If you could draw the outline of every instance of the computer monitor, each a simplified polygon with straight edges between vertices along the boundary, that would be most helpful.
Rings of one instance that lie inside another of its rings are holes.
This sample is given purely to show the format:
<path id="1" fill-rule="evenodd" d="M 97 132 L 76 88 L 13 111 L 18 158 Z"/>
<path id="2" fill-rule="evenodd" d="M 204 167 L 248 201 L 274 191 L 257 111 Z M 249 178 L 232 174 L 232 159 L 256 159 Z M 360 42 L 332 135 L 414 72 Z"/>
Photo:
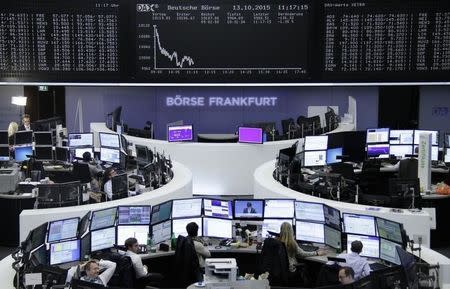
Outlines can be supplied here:
<path id="1" fill-rule="evenodd" d="M 319 203 L 306 202 L 300 201 L 295 201 L 295 218 L 298 220 L 302 220 L 320 222 L 325 222 L 324 209 L 324 208 L 323 204 Z"/>
<path id="2" fill-rule="evenodd" d="M 0 161 L 9 161 L 10 159 L 10 150 L 8 146 L 0 146 Z"/>
<path id="3" fill-rule="evenodd" d="M 434 146 L 438 146 L 439 144 L 439 136 L 438 131 L 432 130 L 414 130 L 414 144 L 418 145 L 419 143 L 419 138 L 421 133 L 431 133 L 432 135 L 432 139 L 431 144 Z"/>
<path id="4" fill-rule="evenodd" d="M 64 147 L 55 147 L 55 160 L 63 162 L 68 162 L 69 160 L 69 152 L 68 148 Z"/>
<path id="5" fill-rule="evenodd" d="M 238 142 L 243 143 L 263 144 L 263 129 L 261 128 L 243 127 L 239 127 L 238 130 L 238 135 L 239 137 Z"/>
<path id="6" fill-rule="evenodd" d="M 162 222 L 151 226 L 152 230 L 152 240 L 154 244 L 158 244 L 165 241 L 170 239 L 171 238 L 172 228 L 172 224 L 171 220 L 167 220 L 169 221 Z"/>
<path id="7" fill-rule="evenodd" d="M 285 222 L 288 222 L 292 226 L 293 224 L 292 219 L 265 219 L 263 220 L 262 231 L 262 237 L 265 238 L 269 237 L 272 235 L 268 232 L 271 232 L 279 234 L 281 229 L 281 225 Z"/>
<path id="8" fill-rule="evenodd" d="M 412 145 L 414 140 L 414 130 L 390 130 L 389 144 L 393 145 Z"/>
<path id="9" fill-rule="evenodd" d="M 93 146 L 93 133 L 69 133 L 68 137 L 68 141 L 69 147 L 78 147 L 89 146 Z"/>
<path id="10" fill-rule="evenodd" d="M 89 152 L 91 155 L 92 158 L 94 155 L 94 151 L 92 147 L 79 147 L 74 149 L 74 157 L 80 159 L 82 159 L 85 152 Z"/>
<path id="11" fill-rule="evenodd" d="M 150 205 L 146 206 L 118 206 L 118 225 L 149 225 L 151 216 L 151 206 Z"/>
<path id="12" fill-rule="evenodd" d="M 120 149 L 120 143 L 119 134 L 115 134 L 109 133 L 99 132 L 99 134 L 100 146 L 103 147 L 115 148 Z"/>
<path id="13" fill-rule="evenodd" d="M 324 240 L 324 224 L 320 223 L 303 221 L 297 220 L 296 223 L 296 240 L 301 241 L 317 243 L 321 243 L 322 245 L 325 241 Z"/>
<path id="14" fill-rule="evenodd" d="M 380 242 L 379 238 L 375 236 L 359 235 L 351 234 L 347 234 L 347 252 L 351 252 L 351 243 L 356 240 L 358 240 L 362 242 L 363 246 L 362 253 L 361 251 L 360 256 L 372 258 L 379 258 L 379 250 Z"/>
<path id="15" fill-rule="evenodd" d="M 81 247 L 80 258 L 83 260 L 88 260 L 90 259 L 91 249 L 91 237 L 89 232 L 88 234 L 87 234 L 81 238 L 80 243 L 81 243 Z"/>
<path id="16" fill-rule="evenodd" d="M 431 160 L 434 161 L 438 161 L 439 151 L 439 150 L 438 146 L 432 146 L 431 149 Z M 413 151 L 414 149 L 414 154 L 418 155 L 419 154 L 419 150 L 418 145 L 414 145 Z"/>
<path id="17" fill-rule="evenodd" d="M 389 144 L 375 144 L 371 145 L 367 145 L 367 157 L 370 158 L 389 158 L 390 154 L 390 148 Z"/>
<path id="18" fill-rule="evenodd" d="M 89 228 L 90 224 L 90 219 L 91 213 L 89 210 L 81 219 L 79 223 L 78 232 L 78 236 L 79 238 L 82 237 Z"/>
<path id="19" fill-rule="evenodd" d="M 149 232 L 149 225 L 118 225 L 117 228 L 117 240 L 115 244 L 119 245 L 123 245 L 125 244 L 125 240 L 132 237 L 137 239 L 138 243 L 141 244 L 146 244 Z"/>
<path id="20" fill-rule="evenodd" d="M 105 249 L 112 248 L 116 242 L 116 228 L 114 227 L 108 227 L 110 228 L 106 228 L 98 230 L 92 231 L 90 232 L 91 236 L 91 252 L 93 252 Z"/>
<path id="21" fill-rule="evenodd" d="M 92 213 L 92 218 L 90 228 L 91 232 L 93 230 L 102 229 L 102 228 L 114 226 L 116 218 L 117 208 L 118 207 L 113 207 L 111 208 L 94 211 Z"/>
<path id="22" fill-rule="evenodd" d="M 295 211 L 294 206 L 294 200 L 292 199 L 266 199 L 265 201 L 264 214 L 264 218 L 294 218 Z"/>
<path id="23" fill-rule="evenodd" d="M 194 217 L 201 216 L 202 200 L 201 198 L 194 198 L 192 199 L 183 199 L 173 200 L 172 205 L 172 218 Z"/>
<path id="24" fill-rule="evenodd" d="M 342 162 L 343 149 L 341 146 L 340 148 L 336 148 L 328 149 L 326 152 L 326 164 L 328 165 L 336 163 Z M 341 158 L 338 158 L 339 157 Z"/>
<path id="25" fill-rule="evenodd" d="M 195 222 L 198 226 L 199 227 L 198 232 L 198 236 L 202 236 L 203 229 L 202 228 L 202 218 L 198 217 L 199 218 L 189 218 L 173 219 L 172 222 L 172 231 L 177 238 L 180 234 L 181 235 L 186 237 L 187 235 L 186 225 L 192 222 Z"/>
<path id="26" fill-rule="evenodd" d="M 33 132 L 31 131 L 17 131 L 14 135 L 14 140 L 15 140 L 14 144 L 17 145 L 19 145 L 32 144 L 32 140 Z"/>
<path id="27" fill-rule="evenodd" d="M 326 152 L 325 150 L 323 151 L 305 151 L 304 154 L 304 167 L 308 167 L 325 166 L 326 164 Z"/>
<path id="28" fill-rule="evenodd" d="M 53 150 L 52 146 L 35 146 L 35 155 L 37 160 L 45 161 L 49 161 L 53 160 Z"/>
<path id="29" fill-rule="evenodd" d="M 79 218 L 77 216 L 76 218 L 72 218 L 68 219 L 53 221 L 49 223 L 48 236 L 47 240 L 49 243 L 52 242 L 64 240 L 73 238 L 77 237 L 77 234 L 79 222 Z"/>
<path id="30" fill-rule="evenodd" d="M 20 162 L 25 161 L 29 159 L 28 155 L 33 155 L 33 148 L 30 144 L 30 146 L 15 146 L 14 150 L 15 152 L 15 160 L 16 162 Z"/>
<path id="31" fill-rule="evenodd" d="M 162 222 L 170 219 L 171 215 L 172 205 L 172 201 L 168 201 L 157 205 L 154 205 L 152 208 L 151 225 Z"/>
<path id="32" fill-rule="evenodd" d="M 44 244 L 46 237 L 47 232 L 48 222 L 46 222 L 31 231 L 31 247 L 30 249 L 32 250 L 38 247 L 43 244 Z"/>
<path id="33" fill-rule="evenodd" d="M 147 162 L 152 162 L 153 158 L 153 153 L 146 147 L 148 146 L 137 145 L 136 143 L 135 147 L 136 153 L 136 158 L 138 162 L 149 163 Z M 151 154 L 151 158 L 150 156 Z"/>
<path id="34" fill-rule="evenodd" d="M 56 243 L 50 244 L 50 265 L 54 265 L 72 262 L 79 261 L 80 259 L 80 240 L 75 240 L 67 241 Z"/>
<path id="35" fill-rule="evenodd" d="M 116 149 L 112 148 L 101 147 L 100 150 L 100 160 L 104 162 L 119 164 L 120 162 L 120 149 Z"/>
<path id="36" fill-rule="evenodd" d="M 405 155 L 412 155 L 413 153 L 413 146 L 411 145 L 390 145 L 390 147 L 389 151 L 390 155 L 394 155 L 397 159 L 403 159 L 407 156 Z"/>
<path id="37" fill-rule="evenodd" d="M 367 129 L 366 134 L 366 143 L 369 144 L 384 143 L 388 143 L 389 141 L 389 128 L 374 128 L 372 129 Z"/>
<path id="38" fill-rule="evenodd" d="M 341 250 L 342 248 L 342 234 L 340 230 L 337 230 L 325 224 L 324 229 L 324 243 L 329 246 L 333 248 Z"/>
<path id="39" fill-rule="evenodd" d="M 211 217 L 227 219 L 231 219 L 233 218 L 232 201 L 221 200 L 215 199 L 208 199 L 204 198 L 203 201 L 204 215 L 208 217 Z"/>
<path id="40" fill-rule="evenodd" d="M 402 224 L 389 220 L 377 217 L 376 216 L 376 220 L 378 235 L 382 238 L 401 244 L 403 243 L 402 232 Z"/>
<path id="41" fill-rule="evenodd" d="M 328 143 L 328 148 L 336 148 L 343 147 L 343 154 L 347 156 L 345 161 L 360 162 L 364 161 L 366 157 L 366 151 L 365 153 L 366 143 L 366 131 L 349 131 L 345 132 L 341 132 L 329 134 Z"/>
<path id="42" fill-rule="evenodd" d="M 0 145 L 9 145 L 9 141 L 8 132 L 7 130 L 0 130 Z"/>
<path id="43" fill-rule="evenodd" d="M 168 129 L 168 141 L 170 142 L 191 141 L 193 140 L 193 126 L 191 125 L 184 125 L 182 126 L 169 126 Z"/>
<path id="44" fill-rule="evenodd" d="M 34 132 L 34 135 L 35 145 L 52 146 L 53 144 L 52 132 Z"/>
<path id="45" fill-rule="evenodd" d="M 396 248 L 401 246 L 400 244 L 387 240 L 383 238 L 380 238 L 380 252 L 379 254 L 381 259 L 385 261 L 389 262 L 393 264 L 400 265 L 400 259 L 397 252 Z"/>
<path id="46" fill-rule="evenodd" d="M 123 173 L 112 177 L 111 181 L 112 183 L 112 193 L 113 199 L 123 198 L 128 196 L 128 177 L 127 173 Z"/>
<path id="47" fill-rule="evenodd" d="M 324 204 L 324 210 L 325 224 L 326 224 L 336 229 L 341 231 L 342 230 L 341 225 L 341 217 L 340 212 L 339 210 Z"/>
<path id="48" fill-rule="evenodd" d="M 419 288 L 418 287 L 418 279 L 416 263 L 414 255 L 406 251 L 402 248 L 400 247 L 396 247 L 397 252 L 400 260 L 401 265 L 403 268 L 405 273 L 406 281 L 408 284 L 408 288 L 415 289 Z"/>
<path id="49" fill-rule="evenodd" d="M 33 266 L 44 265 L 48 265 L 49 260 L 48 259 L 47 248 L 45 244 L 42 245 L 30 253 L 30 261 Z"/>
<path id="50" fill-rule="evenodd" d="M 321 136 L 306 136 L 305 139 L 304 149 L 305 151 L 318 150 L 327 150 L 328 146 L 328 135 L 323 135 Z"/>
<path id="51" fill-rule="evenodd" d="M 244 199 L 237 199 L 235 200 L 234 201 L 234 217 L 240 219 L 259 219 L 263 218 L 264 208 L 264 200 L 248 199 L 242 200 Z"/>
<path id="52" fill-rule="evenodd" d="M 212 218 L 204 217 L 203 220 L 203 236 L 207 237 L 224 238 L 232 239 L 232 220 L 226 219 Z"/>
<path id="53" fill-rule="evenodd" d="M 372 216 L 355 214 L 343 213 L 343 220 L 345 232 L 351 234 L 358 234 L 365 235 L 376 236 L 375 216 Z"/>

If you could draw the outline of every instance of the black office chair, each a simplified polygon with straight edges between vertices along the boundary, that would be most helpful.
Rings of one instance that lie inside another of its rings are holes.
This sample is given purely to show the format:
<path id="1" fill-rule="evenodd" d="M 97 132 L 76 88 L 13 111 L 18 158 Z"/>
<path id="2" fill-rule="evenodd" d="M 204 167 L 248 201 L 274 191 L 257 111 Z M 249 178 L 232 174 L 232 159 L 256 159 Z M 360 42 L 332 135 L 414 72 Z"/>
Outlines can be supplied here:
<path id="1" fill-rule="evenodd" d="M 327 264 L 322 265 L 322 266 L 319 272 L 316 282 L 316 287 L 327 286 L 336 285 L 340 284 L 338 277 L 338 273 L 340 269 L 340 266 L 336 263 L 337 264 L 333 264 L 329 265 Z"/>
<path id="2" fill-rule="evenodd" d="M 73 165 L 73 172 L 72 170 L 73 177 L 74 179 L 79 181 L 82 183 L 90 183 L 91 179 L 90 171 L 89 169 L 89 165 L 84 163 L 74 162 Z"/>
<path id="3" fill-rule="evenodd" d="M 414 179 L 418 178 L 418 160 L 414 158 L 407 158 L 409 159 L 404 159 L 400 161 L 399 165 L 399 169 L 398 176 L 401 179 Z"/>
<path id="4" fill-rule="evenodd" d="M 184 288 L 194 283 L 203 280 L 197 255 L 192 239 L 180 235 L 177 239 L 173 268 L 172 276 L 178 276 L 174 282 L 177 287 Z"/>
<path id="5" fill-rule="evenodd" d="M 269 272 L 269 281 L 271 286 L 289 286 L 289 264 L 287 251 L 285 245 L 280 241 L 276 239 L 272 238 L 267 238 L 264 242 L 263 248 L 261 252 L 261 264 L 260 273 Z"/>

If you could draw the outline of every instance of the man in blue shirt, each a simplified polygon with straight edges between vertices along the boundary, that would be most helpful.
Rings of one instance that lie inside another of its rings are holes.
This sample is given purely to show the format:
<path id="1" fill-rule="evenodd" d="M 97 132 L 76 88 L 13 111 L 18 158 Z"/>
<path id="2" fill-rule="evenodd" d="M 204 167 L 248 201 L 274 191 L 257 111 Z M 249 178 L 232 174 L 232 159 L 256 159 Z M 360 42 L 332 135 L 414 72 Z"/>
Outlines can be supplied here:
<path id="1" fill-rule="evenodd" d="M 368 263 L 367 259 L 360 256 L 359 254 L 362 252 L 363 246 L 362 241 L 356 240 L 351 243 L 351 252 L 346 254 L 341 254 L 336 257 L 346 259 L 346 263 L 339 263 L 340 266 L 346 266 L 351 267 L 354 271 L 354 279 L 357 280 L 366 276 L 370 275 L 371 270 Z"/>

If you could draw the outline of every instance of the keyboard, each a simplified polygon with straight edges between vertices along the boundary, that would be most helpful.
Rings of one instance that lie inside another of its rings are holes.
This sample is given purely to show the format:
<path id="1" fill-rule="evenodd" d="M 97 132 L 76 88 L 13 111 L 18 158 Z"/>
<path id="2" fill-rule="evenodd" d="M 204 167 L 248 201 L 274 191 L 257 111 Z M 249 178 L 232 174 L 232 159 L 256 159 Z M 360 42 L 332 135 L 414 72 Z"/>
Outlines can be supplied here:
<path id="1" fill-rule="evenodd" d="M 298 244 L 301 249 L 306 252 L 310 252 L 317 251 L 319 248 L 316 246 L 305 244 Z"/>
<path id="2" fill-rule="evenodd" d="M 383 264 L 375 262 L 376 263 L 373 263 L 369 264 L 369 266 L 373 272 L 374 271 L 381 270 L 387 268 L 387 266 Z"/>

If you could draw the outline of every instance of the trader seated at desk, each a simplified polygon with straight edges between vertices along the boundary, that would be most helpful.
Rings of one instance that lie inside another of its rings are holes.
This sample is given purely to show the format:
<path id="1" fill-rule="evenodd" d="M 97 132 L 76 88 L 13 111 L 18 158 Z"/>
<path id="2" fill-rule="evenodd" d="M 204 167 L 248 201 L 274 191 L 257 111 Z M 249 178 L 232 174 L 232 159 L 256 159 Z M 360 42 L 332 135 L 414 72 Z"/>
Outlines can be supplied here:
<path id="1" fill-rule="evenodd" d="M 103 176 L 103 182 L 102 180 L 103 186 L 103 191 L 106 193 L 108 201 L 112 200 L 112 178 L 117 175 L 117 174 L 116 170 L 112 167 L 110 167 L 106 169 Z"/>
<path id="2" fill-rule="evenodd" d="M 92 191 L 96 192 L 101 190 L 100 189 L 99 183 L 97 178 L 100 173 L 103 173 L 103 169 L 97 164 L 93 163 L 93 160 L 90 152 L 84 152 L 82 156 L 82 160 L 80 163 L 86 164 L 88 165 L 91 178 L 91 183 L 90 181 Z"/>
<path id="3" fill-rule="evenodd" d="M 116 268 L 116 263 L 111 261 L 101 259 L 100 261 L 95 260 L 91 260 L 81 265 L 79 267 L 81 271 L 85 271 L 86 275 L 81 277 L 80 280 L 102 285 L 106 287 L 108 283 L 113 275 Z M 66 283 L 69 283 L 78 269 L 78 266 L 74 266 L 69 269 L 67 274 Z M 105 269 L 101 274 L 100 269 Z"/>
<path id="4" fill-rule="evenodd" d="M 364 258 L 359 255 L 362 251 L 363 247 L 362 241 L 356 240 L 351 243 L 351 253 L 344 254 L 340 254 L 336 257 L 345 259 L 347 261 L 344 263 L 339 263 L 340 266 L 346 266 L 351 267 L 354 271 L 354 279 L 357 280 L 369 275 L 371 270 L 368 261 Z"/>
<path id="5" fill-rule="evenodd" d="M 211 257 L 211 253 L 205 245 L 202 239 L 198 237 L 198 231 L 199 227 L 194 221 L 186 225 L 186 230 L 188 234 L 188 238 L 191 238 L 194 244 L 195 251 L 196 251 L 199 262 L 200 267 L 204 272 L 205 263 L 204 259 L 207 258 Z"/>

